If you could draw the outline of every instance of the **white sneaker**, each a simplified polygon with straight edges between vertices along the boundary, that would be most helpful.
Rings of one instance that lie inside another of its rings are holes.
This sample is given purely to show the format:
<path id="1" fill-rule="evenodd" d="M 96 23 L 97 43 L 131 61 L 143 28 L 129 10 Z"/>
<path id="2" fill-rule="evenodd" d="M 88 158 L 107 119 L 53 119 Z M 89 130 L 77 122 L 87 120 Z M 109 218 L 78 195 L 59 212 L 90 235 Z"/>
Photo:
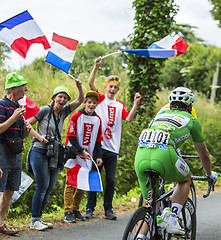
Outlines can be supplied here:
<path id="1" fill-rule="evenodd" d="M 176 225 L 171 224 L 173 223 L 168 222 L 167 229 L 166 227 L 167 233 L 173 234 L 184 235 L 185 235 L 185 230 L 182 228 L 181 227 L 179 223 L 178 224 L 178 221 Z"/>
<path id="2" fill-rule="evenodd" d="M 52 229 L 53 228 L 53 224 L 48 222 L 41 221 L 41 223 L 47 226 L 48 226 L 48 228 Z"/>
<path id="3" fill-rule="evenodd" d="M 31 221 L 30 225 L 30 229 L 42 231 L 48 228 L 48 226 L 44 224 L 40 221 Z"/>

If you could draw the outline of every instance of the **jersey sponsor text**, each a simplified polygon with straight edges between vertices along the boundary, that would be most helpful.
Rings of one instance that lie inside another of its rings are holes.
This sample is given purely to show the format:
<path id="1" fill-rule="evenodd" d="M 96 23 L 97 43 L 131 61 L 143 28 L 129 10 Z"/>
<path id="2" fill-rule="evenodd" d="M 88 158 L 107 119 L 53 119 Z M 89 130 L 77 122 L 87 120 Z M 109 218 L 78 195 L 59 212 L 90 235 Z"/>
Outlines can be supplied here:
<path id="1" fill-rule="evenodd" d="M 85 146 L 89 145 L 91 139 L 91 135 L 93 128 L 94 125 L 89 123 L 84 123 L 84 130 L 83 141 L 83 145 L 87 145 Z"/>
<path id="2" fill-rule="evenodd" d="M 113 126 L 115 122 L 116 111 L 116 107 L 110 106 L 108 104 L 108 121 L 107 125 L 110 127 L 114 127 Z"/>

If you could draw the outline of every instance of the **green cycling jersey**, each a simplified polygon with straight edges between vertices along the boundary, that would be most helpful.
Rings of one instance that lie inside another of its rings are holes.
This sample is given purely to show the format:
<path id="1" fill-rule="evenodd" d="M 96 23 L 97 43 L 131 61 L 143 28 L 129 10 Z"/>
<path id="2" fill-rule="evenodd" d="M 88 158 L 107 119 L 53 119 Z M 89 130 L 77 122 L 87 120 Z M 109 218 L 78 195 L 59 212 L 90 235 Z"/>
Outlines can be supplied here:
<path id="1" fill-rule="evenodd" d="M 144 129 L 140 136 L 139 141 L 139 148 L 141 147 L 154 148 L 158 148 L 166 150 L 168 145 L 172 145 L 176 149 L 180 147 L 191 134 L 193 142 L 201 143 L 205 141 L 203 136 L 201 127 L 197 119 L 187 112 L 178 110 L 166 110 L 165 112 L 156 116 L 152 121 L 148 129 Z"/>

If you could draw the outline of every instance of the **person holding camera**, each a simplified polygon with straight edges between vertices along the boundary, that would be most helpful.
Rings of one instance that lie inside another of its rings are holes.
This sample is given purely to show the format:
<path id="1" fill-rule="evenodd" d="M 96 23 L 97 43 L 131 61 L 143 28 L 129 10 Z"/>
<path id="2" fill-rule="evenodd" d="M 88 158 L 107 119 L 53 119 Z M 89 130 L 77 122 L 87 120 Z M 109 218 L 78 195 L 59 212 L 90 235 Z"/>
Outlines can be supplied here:
<path id="1" fill-rule="evenodd" d="M 48 106 L 44 106 L 40 108 L 39 112 L 33 117 L 27 121 L 32 125 L 38 122 L 37 127 L 37 131 L 31 129 L 30 134 L 34 137 L 32 147 L 30 151 L 30 163 L 36 183 L 36 190 L 33 197 L 32 202 L 32 215 L 31 219 L 30 228 L 36 230 L 43 230 L 53 227 L 52 223 L 46 223 L 41 220 L 42 213 L 52 191 L 57 181 L 58 176 L 59 172 L 59 166 L 55 164 L 57 160 L 55 156 L 56 147 L 54 144 L 59 141 L 58 130 L 61 135 L 65 118 L 78 107 L 82 103 L 84 98 L 84 94 L 82 88 L 82 84 L 80 80 L 75 79 L 76 85 L 78 89 L 79 95 L 77 99 L 70 103 L 66 105 L 66 104 L 71 98 L 67 88 L 63 86 L 55 87 L 52 98 L 52 104 Z"/>
<path id="2" fill-rule="evenodd" d="M 102 125 L 100 117 L 96 114 L 95 109 L 98 103 L 99 99 L 99 93 L 92 91 L 90 91 L 85 94 L 84 104 L 84 108 L 74 113 L 71 117 L 67 134 L 66 142 L 67 146 L 73 146 L 78 152 L 78 156 L 74 159 L 70 159 L 65 163 L 66 176 L 68 173 L 69 169 L 73 168 L 77 162 L 81 166 L 88 165 L 92 165 L 92 170 L 93 168 L 92 161 L 88 161 L 87 159 L 91 159 L 92 154 L 96 162 L 97 166 L 101 166 L 103 162 L 101 158 L 102 153 L 101 148 L 101 141 L 103 140 L 102 133 Z M 74 188 L 73 186 L 66 184 L 64 194 L 64 222 L 75 222 L 75 220 L 80 220 L 84 221 L 85 219 L 81 214 L 79 210 L 80 204 L 83 197 L 85 191 L 80 189 Z"/>

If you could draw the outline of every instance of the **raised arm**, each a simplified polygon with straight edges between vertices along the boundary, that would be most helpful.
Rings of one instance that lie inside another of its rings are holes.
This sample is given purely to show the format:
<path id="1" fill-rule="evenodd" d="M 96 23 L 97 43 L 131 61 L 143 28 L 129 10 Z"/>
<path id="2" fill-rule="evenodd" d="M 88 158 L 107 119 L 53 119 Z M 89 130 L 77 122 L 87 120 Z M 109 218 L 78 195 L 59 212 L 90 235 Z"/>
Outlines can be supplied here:
<path id="1" fill-rule="evenodd" d="M 97 89 L 94 83 L 96 75 L 97 69 L 98 71 L 100 64 L 101 66 L 102 58 L 103 57 L 97 57 L 99 58 L 95 59 L 95 61 L 93 69 L 88 80 L 88 83 L 91 90 L 96 91 Z"/>
<path id="2" fill-rule="evenodd" d="M 82 84 L 80 80 L 76 79 L 75 78 L 75 82 L 78 89 L 79 94 L 77 99 L 73 101 L 70 103 L 70 107 L 71 111 L 73 111 L 78 107 L 79 107 L 82 102 L 83 102 L 84 98 L 84 93 L 82 88 Z"/>
<path id="3" fill-rule="evenodd" d="M 127 122 L 131 122 L 134 118 L 137 108 L 139 101 L 140 103 L 141 97 L 139 93 L 136 93 L 134 97 L 134 103 L 132 108 L 129 114 L 126 119 Z"/>

